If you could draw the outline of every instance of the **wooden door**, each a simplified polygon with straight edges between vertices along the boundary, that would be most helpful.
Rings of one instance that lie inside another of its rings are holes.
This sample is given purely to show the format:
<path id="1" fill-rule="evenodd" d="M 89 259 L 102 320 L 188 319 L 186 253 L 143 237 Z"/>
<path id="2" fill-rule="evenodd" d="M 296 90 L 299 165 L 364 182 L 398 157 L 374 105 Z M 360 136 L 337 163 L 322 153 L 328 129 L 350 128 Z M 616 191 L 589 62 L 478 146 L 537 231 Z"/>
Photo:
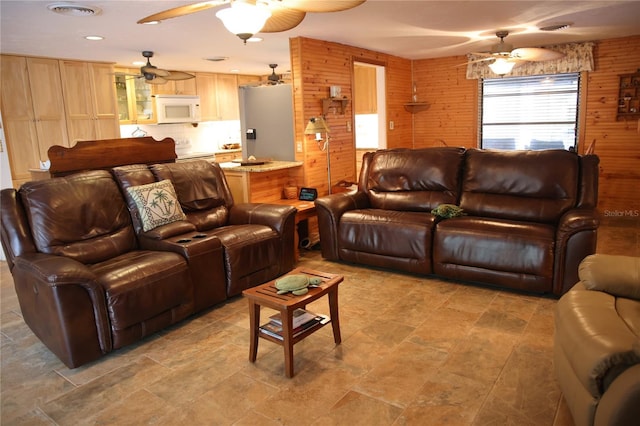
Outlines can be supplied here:
<path id="1" fill-rule="evenodd" d="M 64 97 L 67 121 L 67 127 L 71 146 L 75 145 L 76 142 L 82 140 L 93 140 L 97 139 L 96 126 L 94 121 L 91 78 L 87 62 L 67 61 L 60 61 Z"/>
<path id="2" fill-rule="evenodd" d="M 218 74 L 217 77 L 216 94 L 218 105 L 218 113 L 221 120 L 239 120 L 239 105 L 238 82 L 236 74 Z"/>
<path id="3" fill-rule="evenodd" d="M 37 135 L 39 159 L 45 162 L 48 158 L 47 152 L 49 147 L 55 145 L 69 146 L 64 109 L 64 102 L 58 61 L 53 59 L 35 58 L 27 58 L 27 66 Z"/>
<path id="4" fill-rule="evenodd" d="M 114 80 L 114 69 L 112 65 L 99 63 L 88 63 L 88 70 L 90 74 L 92 111 L 96 130 L 96 139 L 112 139 L 120 137 Z"/>
<path id="5" fill-rule="evenodd" d="M 30 179 L 29 168 L 37 167 L 39 163 L 37 140 L 37 135 L 27 68 L 26 58 L 22 57 L 3 55 L 0 61 L 3 124 L 9 157 L 12 177 L 15 188 L 21 183 Z"/>
<path id="6" fill-rule="evenodd" d="M 196 79 L 197 93 L 200 97 L 200 101 L 201 121 L 213 121 L 219 119 L 216 94 L 216 74 L 212 73 L 196 73 Z"/>

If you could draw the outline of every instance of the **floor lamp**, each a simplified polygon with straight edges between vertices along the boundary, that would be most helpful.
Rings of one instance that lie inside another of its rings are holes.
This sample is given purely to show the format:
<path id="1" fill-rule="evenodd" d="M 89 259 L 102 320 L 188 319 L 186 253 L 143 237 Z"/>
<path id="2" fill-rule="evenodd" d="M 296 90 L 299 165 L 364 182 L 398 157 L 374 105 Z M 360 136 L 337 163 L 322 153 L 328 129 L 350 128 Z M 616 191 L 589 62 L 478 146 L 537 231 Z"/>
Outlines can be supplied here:
<path id="1" fill-rule="evenodd" d="M 322 133 L 326 133 L 326 139 L 324 139 L 324 143 L 320 149 L 323 151 L 326 151 L 327 157 L 328 188 L 329 195 L 332 193 L 331 182 L 331 174 L 329 140 L 329 134 L 330 130 L 326 122 L 322 116 L 318 117 L 312 117 L 309 121 L 305 129 L 304 134 L 307 135 L 315 135 L 315 139 L 319 146 L 323 140 Z"/>

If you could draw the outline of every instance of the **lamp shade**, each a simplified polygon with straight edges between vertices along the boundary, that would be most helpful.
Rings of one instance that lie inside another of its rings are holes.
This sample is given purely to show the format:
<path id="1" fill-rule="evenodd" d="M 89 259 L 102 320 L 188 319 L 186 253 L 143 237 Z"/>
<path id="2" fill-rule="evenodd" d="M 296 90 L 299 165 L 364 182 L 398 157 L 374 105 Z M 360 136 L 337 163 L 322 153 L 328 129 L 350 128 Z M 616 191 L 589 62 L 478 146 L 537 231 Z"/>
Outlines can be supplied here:
<path id="1" fill-rule="evenodd" d="M 321 133 L 329 133 L 330 131 L 329 127 L 323 117 L 312 117 L 309 121 L 305 129 L 304 134 L 311 135 Z"/>
<path id="2" fill-rule="evenodd" d="M 496 74 L 500 75 L 504 75 L 508 73 L 514 68 L 515 62 L 511 62 L 503 58 L 497 58 L 493 63 L 489 64 L 489 68 Z"/>
<path id="3" fill-rule="evenodd" d="M 271 12 L 264 6 L 250 4 L 245 2 L 233 1 L 230 7 L 221 10 L 216 13 L 216 17 L 222 21 L 226 29 L 240 38 L 245 41 L 263 28 L 267 19 L 271 16 Z"/>

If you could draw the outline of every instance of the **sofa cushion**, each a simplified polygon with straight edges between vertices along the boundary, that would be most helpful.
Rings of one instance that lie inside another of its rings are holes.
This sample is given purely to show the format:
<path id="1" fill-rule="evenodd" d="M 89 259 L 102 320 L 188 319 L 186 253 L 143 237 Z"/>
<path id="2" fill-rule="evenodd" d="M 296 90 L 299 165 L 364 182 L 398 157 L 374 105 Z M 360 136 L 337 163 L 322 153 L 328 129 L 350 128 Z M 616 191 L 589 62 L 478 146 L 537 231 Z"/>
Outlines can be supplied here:
<path id="1" fill-rule="evenodd" d="M 229 297 L 240 294 L 243 290 L 259 283 L 265 282 L 276 277 L 280 268 L 279 261 L 282 250 L 278 233 L 269 226 L 254 224 L 225 226 L 214 229 L 210 234 L 219 238 L 222 244 L 225 267 L 225 272 L 227 279 L 227 293 Z"/>
<path id="2" fill-rule="evenodd" d="M 460 205 L 468 215 L 550 223 L 556 223 L 563 213 L 576 205 L 578 197 L 578 186 L 580 170 L 579 157 L 575 153 L 563 150 L 523 151 L 515 151 L 511 152 L 469 149 L 466 154 L 466 159 L 462 183 L 462 190 Z"/>
<path id="3" fill-rule="evenodd" d="M 159 226 L 186 219 L 179 203 L 171 181 L 166 180 L 138 186 L 127 187 L 126 190 L 134 202 L 142 223 L 143 231 L 148 231 Z"/>
<path id="4" fill-rule="evenodd" d="M 615 296 L 619 296 L 629 298 L 636 300 L 640 300 L 640 257 L 636 257 L 615 255 L 597 254 L 586 257 L 581 263 L 579 267 L 578 274 L 581 281 L 587 289 L 607 292 Z"/>
<path id="5" fill-rule="evenodd" d="M 181 205 L 185 212 L 208 210 L 225 204 L 225 199 L 222 191 L 220 187 L 221 183 L 219 177 L 214 168 L 210 163 L 204 160 L 196 160 L 177 163 L 157 164 L 150 167 L 152 172 L 158 180 L 166 179 L 170 179 L 174 186 Z"/>
<path id="6" fill-rule="evenodd" d="M 412 272 L 431 273 L 431 250 L 432 232 L 436 218 L 428 212 L 414 212 L 374 209 L 361 209 L 348 211 L 341 217 L 338 237 L 341 259 L 365 263 L 377 266 L 392 266 L 384 264 L 383 258 L 402 259 L 401 264 L 392 265 Z"/>
<path id="7" fill-rule="evenodd" d="M 436 226 L 433 253 L 434 273 L 455 279 L 486 282 L 487 275 L 491 275 L 491 282 L 503 286 L 541 292 L 551 291 L 554 268 L 554 243 L 555 231 L 552 226 L 544 224 L 521 222 L 499 219 L 492 219 L 467 216 L 442 220 Z"/>
<path id="8" fill-rule="evenodd" d="M 34 242 L 39 252 L 65 256 L 86 264 L 96 263 L 112 258 L 136 248 L 137 244 L 129 213 L 119 189 L 109 172 L 105 171 L 90 171 L 59 178 L 35 181 L 25 183 L 19 191 L 31 229 Z"/>
<path id="9" fill-rule="evenodd" d="M 368 193 L 372 208 L 411 211 L 429 211 L 441 204 L 456 204 L 458 196 L 460 183 L 460 172 L 464 154 L 464 148 L 450 148 L 446 147 L 411 150 L 402 149 L 396 150 L 383 150 L 375 152 L 368 166 L 368 173 L 365 191 Z"/>
<path id="10" fill-rule="evenodd" d="M 112 329 L 117 330 L 122 330 L 149 319 L 182 304 L 193 302 L 193 290 L 186 261 L 183 257 L 176 253 L 159 251 L 141 251 L 137 250 L 92 266 L 91 270 L 97 275 L 97 281 L 105 288 L 106 303 Z"/>

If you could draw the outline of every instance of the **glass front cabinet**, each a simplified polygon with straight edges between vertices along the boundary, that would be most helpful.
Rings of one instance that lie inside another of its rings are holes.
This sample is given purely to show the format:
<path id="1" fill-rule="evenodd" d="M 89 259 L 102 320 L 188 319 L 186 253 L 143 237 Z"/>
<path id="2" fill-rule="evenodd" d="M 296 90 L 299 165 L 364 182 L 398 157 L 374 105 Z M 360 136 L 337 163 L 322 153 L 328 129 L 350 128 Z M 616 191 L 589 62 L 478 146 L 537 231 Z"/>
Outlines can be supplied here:
<path id="1" fill-rule="evenodd" d="M 155 107 L 152 96 L 152 86 L 146 83 L 144 78 L 140 77 L 139 69 L 116 69 L 115 76 L 115 85 L 117 98 L 119 118 L 120 124 L 151 124 L 156 123 Z"/>

